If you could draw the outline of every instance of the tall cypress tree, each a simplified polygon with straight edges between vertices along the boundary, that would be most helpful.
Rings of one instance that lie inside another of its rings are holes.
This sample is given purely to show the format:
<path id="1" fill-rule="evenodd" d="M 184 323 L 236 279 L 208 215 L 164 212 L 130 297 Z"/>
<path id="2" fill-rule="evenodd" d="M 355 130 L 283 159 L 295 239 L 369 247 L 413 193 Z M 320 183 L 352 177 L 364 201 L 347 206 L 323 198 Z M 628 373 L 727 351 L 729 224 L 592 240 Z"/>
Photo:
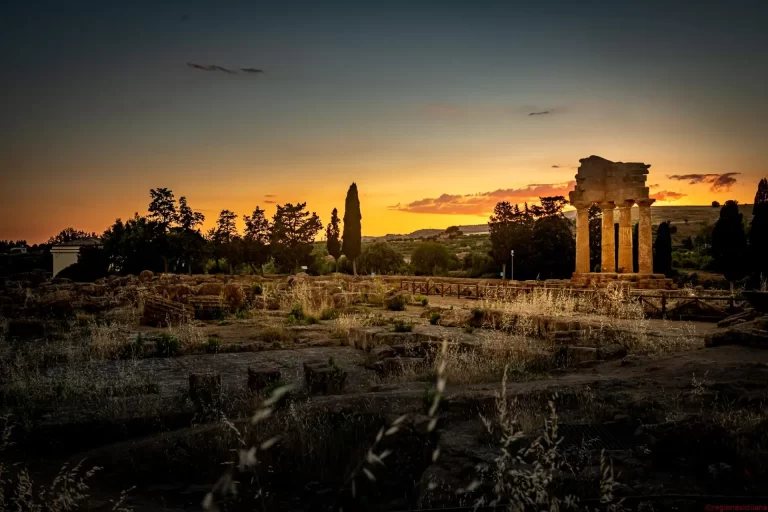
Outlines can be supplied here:
<path id="1" fill-rule="evenodd" d="M 346 197 L 345 205 L 342 247 L 342 253 L 353 262 L 353 273 L 356 277 L 356 259 L 361 253 L 361 217 L 360 205 L 356 183 L 352 182 Z"/>
<path id="2" fill-rule="evenodd" d="M 753 278 L 755 286 L 760 286 L 763 280 L 768 280 L 768 179 L 764 178 L 759 183 L 753 207 L 753 217 L 750 225 L 749 236 L 749 245 L 752 264 Z"/>
<path id="3" fill-rule="evenodd" d="M 713 252 L 716 264 L 720 272 L 722 272 L 727 280 L 732 282 L 741 278 L 747 274 L 747 262 L 745 257 L 748 248 L 746 235 L 744 230 L 743 217 L 739 210 L 737 201 L 730 200 L 725 203 L 721 209 L 719 218 L 713 230 Z"/>
<path id="4" fill-rule="evenodd" d="M 660 223 L 657 233 L 653 248 L 653 264 L 654 272 L 662 274 L 668 277 L 672 275 L 672 242 L 670 226 L 670 221 Z"/>
<path id="5" fill-rule="evenodd" d="M 326 228 L 326 245 L 329 254 L 334 257 L 338 272 L 338 260 L 341 255 L 341 247 L 339 223 L 340 221 L 336 207 L 332 211 L 331 219 Z"/>

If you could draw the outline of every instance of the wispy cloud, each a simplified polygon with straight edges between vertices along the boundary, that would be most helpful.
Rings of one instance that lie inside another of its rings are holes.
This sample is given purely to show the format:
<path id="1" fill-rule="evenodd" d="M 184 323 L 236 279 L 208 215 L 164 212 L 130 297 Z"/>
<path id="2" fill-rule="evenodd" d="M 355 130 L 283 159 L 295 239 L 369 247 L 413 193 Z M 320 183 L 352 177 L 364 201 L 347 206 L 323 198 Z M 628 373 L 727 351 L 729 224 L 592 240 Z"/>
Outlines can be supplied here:
<path id="1" fill-rule="evenodd" d="M 449 214 L 478 215 L 486 215 L 492 212 L 497 202 L 508 201 L 513 203 L 532 202 L 537 202 L 539 197 L 560 195 L 565 196 L 574 188 L 576 182 L 570 181 L 565 183 L 543 184 L 531 184 L 521 188 L 514 189 L 499 189 L 494 191 L 475 194 L 460 195 L 444 194 L 435 198 L 425 198 L 404 205 L 400 203 L 388 208 L 392 210 L 414 213 Z"/>
<path id="2" fill-rule="evenodd" d="M 688 195 L 687 194 L 673 191 L 669 191 L 663 190 L 665 191 L 660 191 L 650 195 L 650 197 L 659 201 L 674 201 L 682 198 Z"/>
<path id="3" fill-rule="evenodd" d="M 553 165 L 550 167 L 555 168 L 561 168 L 561 166 L 559 165 Z"/>
<path id="4" fill-rule="evenodd" d="M 702 184 L 710 184 L 710 191 L 725 191 L 730 190 L 731 186 L 737 182 L 737 179 L 733 177 L 742 173 L 732 172 L 731 173 L 715 174 L 717 173 L 699 174 L 671 175 L 668 176 L 669 179 L 680 181 L 687 181 L 689 185 Z"/>
<path id="5" fill-rule="evenodd" d="M 655 188 L 659 186 L 659 184 L 648 184 L 650 185 L 646 185 L 650 188 Z"/>
<path id="6" fill-rule="evenodd" d="M 238 71 L 221 66 L 217 65 L 207 65 L 196 63 L 191 62 L 187 62 L 187 66 L 197 70 L 206 71 L 216 71 L 223 72 L 229 74 L 238 74 Z M 240 70 L 246 73 L 262 73 L 265 71 L 255 68 L 240 68 Z"/>
<path id="7" fill-rule="evenodd" d="M 550 110 L 546 110 L 544 111 L 535 112 L 531 112 L 527 115 L 530 116 L 535 116 L 548 115 L 552 113 Z"/>
<path id="8" fill-rule="evenodd" d="M 278 197 L 274 194 L 265 194 L 264 197 L 267 198 L 273 198 Z"/>
<path id="9" fill-rule="evenodd" d="M 273 200 L 264 200 L 264 203 L 269 204 L 274 204 L 277 202 Z"/>

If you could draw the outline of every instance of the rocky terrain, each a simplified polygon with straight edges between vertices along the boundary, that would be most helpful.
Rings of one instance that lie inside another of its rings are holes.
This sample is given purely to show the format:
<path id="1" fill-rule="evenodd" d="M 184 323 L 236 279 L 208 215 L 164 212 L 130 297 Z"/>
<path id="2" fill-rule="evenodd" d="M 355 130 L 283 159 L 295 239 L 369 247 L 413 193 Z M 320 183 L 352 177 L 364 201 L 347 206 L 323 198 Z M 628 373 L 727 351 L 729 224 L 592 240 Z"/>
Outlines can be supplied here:
<path id="1" fill-rule="evenodd" d="M 62 465 L 79 466 L 74 482 L 96 466 L 78 503 L 84 510 L 113 510 L 125 490 L 122 506 L 140 510 L 199 510 L 203 504 L 237 510 L 409 510 L 496 503 L 575 503 L 584 508 L 696 509 L 701 503 L 755 503 L 768 493 L 768 418 L 765 407 L 768 377 L 768 319 L 748 307 L 718 324 L 649 319 L 644 305 L 617 288 L 589 295 L 560 290 L 536 291 L 496 300 L 414 295 L 398 289 L 396 280 L 345 277 L 313 278 L 301 274 L 287 278 L 157 275 L 146 272 L 139 276 L 114 277 L 87 285 L 29 274 L 0 286 L 0 414 L 3 427 L 2 470 L 7 504 L 26 480 L 36 497 L 44 487 L 51 496 L 71 492 L 53 484 Z"/>

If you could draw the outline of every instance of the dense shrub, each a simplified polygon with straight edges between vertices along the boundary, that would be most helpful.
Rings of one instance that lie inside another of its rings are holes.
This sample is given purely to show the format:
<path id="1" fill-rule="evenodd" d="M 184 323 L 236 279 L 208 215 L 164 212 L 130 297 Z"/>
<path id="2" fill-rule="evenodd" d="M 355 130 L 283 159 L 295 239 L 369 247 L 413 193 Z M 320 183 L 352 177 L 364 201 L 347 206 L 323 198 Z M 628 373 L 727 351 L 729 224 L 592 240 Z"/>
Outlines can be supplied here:
<path id="1" fill-rule="evenodd" d="M 392 311 L 401 311 L 405 310 L 408 301 L 406 295 L 399 293 L 397 293 L 384 299 L 384 304 L 386 308 Z"/>
<path id="2" fill-rule="evenodd" d="M 407 332 L 411 332 L 414 326 L 413 323 L 404 321 L 399 319 L 394 322 L 394 332 L 401 333 Z"/>
<path id="3" fill-rule="evenodd" d="M 394 274 L 399 273 L 405 264 L 404 260 L 401 254 L 390 245 L 385 242 L 377 242 L 364 246 L 360 255 L 357 260 L 357 269 L 360 274 L 369 274 L 373 273 L 380 274 Z"/>
<path id="4" fill-rule="evenodd" d="M 411 264 L 414 270 L 417 275 L 439 275 L 450 269 L 452 261 L 451 255 L 445 246 L 436 242 L 423 242 L 416 247 L 411 257 Z M 455 255 L 452 259 L 456 260 Z"/>

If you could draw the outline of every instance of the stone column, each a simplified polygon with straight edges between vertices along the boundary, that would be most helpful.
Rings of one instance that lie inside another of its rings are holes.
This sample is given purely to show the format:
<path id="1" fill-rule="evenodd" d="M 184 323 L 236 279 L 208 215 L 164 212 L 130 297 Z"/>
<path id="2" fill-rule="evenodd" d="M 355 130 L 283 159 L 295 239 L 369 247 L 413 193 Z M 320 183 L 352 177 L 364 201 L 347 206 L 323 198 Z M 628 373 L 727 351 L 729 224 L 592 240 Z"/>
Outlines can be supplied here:
<path id="1" fill-rule="evenodd" d="M 615 206 L 614 202 L 604 202 L 598 204 L 602 212 L 602 232 L 601 245 L 602 249 L 601 260 L 601 272 L 615 272 L 615 244 L 614 211 Z"/>
<path id="2" fill-rule="evenodd" d="M 576 273 L 587 273 L 591 271 L 590 267 L 589 224 L 589 208 L 591 203 L 584 202 L 573 203 L 577 210 L 576 225 Z"/>
<path id="3" fill-rule="evenodd" d="M 651 222 L 651 215 L 650 206 L 656 199 L 643 199 L 637 201 L 639 208 L 638 245 L 638 266 L 639 273 L 646 274 L 651 274 L 653 270 L 652 231 Z"/>
<path id="4" fill-rule="evenodd" d="M 632 229 L 631 216 L 631 209 L 634 203 L 634 200 L 626 200 L 619 207 L 619 261 L 618 265 L 622 273 L 633 273 Z"/>

